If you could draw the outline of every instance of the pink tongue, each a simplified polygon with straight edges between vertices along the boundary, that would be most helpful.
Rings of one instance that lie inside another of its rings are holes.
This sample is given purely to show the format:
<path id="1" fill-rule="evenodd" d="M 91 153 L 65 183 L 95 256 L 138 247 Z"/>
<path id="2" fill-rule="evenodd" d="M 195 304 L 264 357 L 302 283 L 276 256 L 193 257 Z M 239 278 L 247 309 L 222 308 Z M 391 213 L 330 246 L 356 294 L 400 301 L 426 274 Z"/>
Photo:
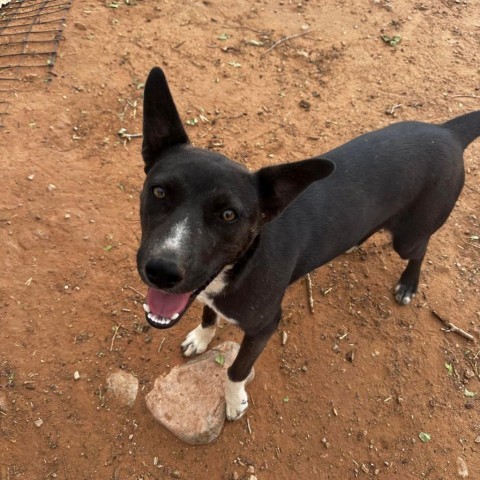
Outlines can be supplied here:
<path id="1" fill-rule="evenodd" d="M 186 306 L 191 295 L 191 293 L 179 294 L 170 294 L 157 289 L 149 288 L 147 294 L 146 300 L 151 312 L 156 315 L 165 318 L 171 318 L 176 313 L 182 313 Z"/>

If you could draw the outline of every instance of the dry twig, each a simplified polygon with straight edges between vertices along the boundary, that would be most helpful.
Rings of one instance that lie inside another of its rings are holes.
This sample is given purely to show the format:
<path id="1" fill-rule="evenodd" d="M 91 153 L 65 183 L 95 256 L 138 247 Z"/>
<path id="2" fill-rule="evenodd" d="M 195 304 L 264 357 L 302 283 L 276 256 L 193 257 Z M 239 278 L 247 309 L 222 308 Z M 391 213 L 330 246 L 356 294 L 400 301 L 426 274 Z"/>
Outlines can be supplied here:
<path id="1" fill-rule="evenodd" d="M 310 310 L 312 314 L 314 313 L 314 309 L 313 290 L 311 278 L 309 273 L 306 276 L 306 280 L 308 295 L 309 304 Z"/>
<path id="2" fill-rule="evenodd" d="M 165 336 L 160 343 L 160 344 L 157 350 L 157 353 L 161 353 L 160 352 L 165 341 Z"/>
<path id="3" fill-rule="evenodd" d="M 452 95 L 452 98 L 480 98 L 480 96 L 472 94 L 458 94 L 456 95 Z"/>
<path id="4" fill-rule="evenodd" d="M 133 291 L 142 297 L 145 298 L 145 295 L 134 288 L 128 285 L 126 285 L 125 288 L 127 288 Z"/>
<path id="5" fill-rule="evenodd" d="M 121 326 L 117 325 L 114 328 L 114 333 L 112 337 L 110 348 L 110 352 L 114 351 L 113 350 L 113 347 L 115 339 L 118 333 L 118 331 L 120 327 Z"/>
<path id="6" fill-rule="evenodd" d="M 263 53 L 262 56 L 264 56 L 271 51 L 281 44 L 289 40 L 303 36 L 304 36 L 312 32 L 314 30 L 309 30 L 304 32 L 303 32 L 292 35 L 291 36 L 283 37 Z"/>
<path id="7" fill-rule="evenodd" d="M 252 435 L 252 431 L 249 420 L 247 417 L 247 427 L 250 435 Z"/>
<path id="8" fill-rule="evenodd" d="M 434 310 L 430 311 L 432 312 L 433 316 L 439 320 L 448 330 L 445 331 L 450 331 L 458 334 L 462 336 L 468 340 L 474 342 L 476 341 L 474 336 L 460 328 L 456 326 L 442 317 Z"/>

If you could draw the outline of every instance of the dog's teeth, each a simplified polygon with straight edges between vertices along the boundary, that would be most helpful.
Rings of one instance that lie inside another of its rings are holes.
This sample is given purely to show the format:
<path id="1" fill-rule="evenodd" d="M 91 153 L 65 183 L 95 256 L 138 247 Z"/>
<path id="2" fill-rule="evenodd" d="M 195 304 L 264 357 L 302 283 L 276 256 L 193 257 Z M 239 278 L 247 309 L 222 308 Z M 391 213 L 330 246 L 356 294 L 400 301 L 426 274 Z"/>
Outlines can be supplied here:
<path id="1" fill-rule="evenodd" d="M 154 324 L 161 325 L 165 326 L 171 323 L 171 319 L 165 318 L 154 314 L 150 312 L 148 312 L 147 315 L 148 317 Z"/>
<path id="2" fill-rule="evenodd" d="M 143 308 L 146 313 L 150 313 L 151 311 L 149 306 L 147 305 L 149 304 L 143 304 Z"/>
<path id="3" fill-rule="evenodd" d="M 179 313 L 176 313 L 172 315 L 171 320 L 175 320 L 179 317 Z"/>

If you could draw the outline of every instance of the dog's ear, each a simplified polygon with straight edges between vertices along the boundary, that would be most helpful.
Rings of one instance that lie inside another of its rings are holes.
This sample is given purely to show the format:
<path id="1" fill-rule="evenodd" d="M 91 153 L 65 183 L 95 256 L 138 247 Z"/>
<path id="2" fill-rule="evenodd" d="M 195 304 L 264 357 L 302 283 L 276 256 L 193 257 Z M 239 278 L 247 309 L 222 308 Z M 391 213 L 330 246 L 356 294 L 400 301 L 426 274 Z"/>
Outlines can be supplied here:
<path id="1" fill-rule="evenodd" d="M 306 188 L 312 183 L 325 178 L 332 174 L 335 169 L 335 164 L 329 160 L 318 158 L 313 159 L 267 167 L 260 169 L 256 174 L 260 200 L 260 209 L 265 221 L 269 221 L 278 215 Z"/>
<path id="2" fill-rule="evenodd" d="M 142 155 L 144 159 L 146 173 L 153 165 L 155 160 L 162 151 L 171 146 L 189 143 L 189 140 L 182 123 L 174 102 L 164 73 L 159 67 L 155 67 L 150 72 L 145 85 L 144 96 L 143 133 Z"/>

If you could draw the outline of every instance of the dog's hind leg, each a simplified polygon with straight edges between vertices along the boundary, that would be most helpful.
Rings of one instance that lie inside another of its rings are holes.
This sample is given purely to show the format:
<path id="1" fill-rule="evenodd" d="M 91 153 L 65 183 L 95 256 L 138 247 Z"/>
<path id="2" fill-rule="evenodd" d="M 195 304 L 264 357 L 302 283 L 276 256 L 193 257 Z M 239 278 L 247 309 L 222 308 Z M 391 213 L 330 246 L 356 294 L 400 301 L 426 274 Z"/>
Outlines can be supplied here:
<path id="1" fill-rule="evenodd" d="M 253 378 L 253 365 L 265 347 L 270 337 L 276 329 L 281 316 L 281 310 L 279 310 L 275 320 L 260 331 L 253 334 L 249 334 L 245 333 L 240 349 L 234 361 L 228 370 L 228 375 L 225 387 L 226 413 L 228 420 L 236 420 L 242 417 L 248 407 L 248 396 L 245 387 Z"/>
<path id="2" fill-rule="evenodd" d="M 409 305 L 417 292 L 421 267 L 427 248 L 429 238 L 421 238 L 413 240 L 409 234 L 403 236 L 398 234 L 394 236 L 393 245 L 395 251 L 399 254 L 401 258 L 408 260 L 407 266 L 403 272 L 395 289 L 395 298 L 398 304 L 403 305 Z"/>
<path id="3" fill-rule="evenodd" d="M 205 305 L 203 310 L 202 323 L 189 333 L 184 341 L 181 345 L 181 348 L 184 356 L 188 357 L 204 353 L 207 349 L 210 342 L 213 338 L 215 334 L 218 317 L 215 311 L 210 308 L 209 306 Z"/>

